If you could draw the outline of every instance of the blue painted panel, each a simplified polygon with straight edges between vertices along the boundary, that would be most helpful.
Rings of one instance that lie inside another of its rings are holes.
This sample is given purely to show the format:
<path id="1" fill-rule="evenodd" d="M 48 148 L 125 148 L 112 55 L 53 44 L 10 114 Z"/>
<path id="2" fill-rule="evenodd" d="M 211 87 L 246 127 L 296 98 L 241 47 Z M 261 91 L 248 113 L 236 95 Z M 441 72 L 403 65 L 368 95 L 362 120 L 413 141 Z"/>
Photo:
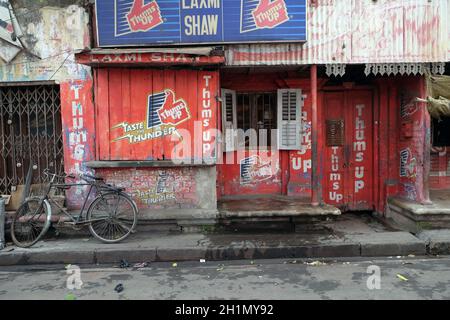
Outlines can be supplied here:
<path id="1" fill-rule="evenodd" d="M 116 46 L 140 46 L 164 44 L 209 44 L 232 43 L 306 41 L 306 17 L 307 7 L 306 0 L 97 0 L 96 5 L 98 36 L 99 46 L 111 47 Z"/>

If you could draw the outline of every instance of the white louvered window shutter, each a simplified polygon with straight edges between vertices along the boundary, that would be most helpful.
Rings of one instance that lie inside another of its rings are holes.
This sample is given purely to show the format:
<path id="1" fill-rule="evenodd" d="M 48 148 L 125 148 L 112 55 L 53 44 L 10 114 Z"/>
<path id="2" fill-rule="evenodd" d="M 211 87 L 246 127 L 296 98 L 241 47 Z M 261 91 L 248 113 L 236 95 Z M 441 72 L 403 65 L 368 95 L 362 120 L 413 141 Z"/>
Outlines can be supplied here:
<path id="1" fill-rule="evenodd" d="M 278 92 L 278 149 L 283 150 L 301 150 L 301 113 L 303 102 L 302 93 L 300 89 L 280 89 Z"/>
<path id="2" fill-rule="evenodd" d="M 236 92 L 232 90 L 222 89 L 222 128 L 224 139 L 224 151 L 227 152 L 235 151 L 236 147 L 236 131 L 237 127 L 236 104 Z"/>

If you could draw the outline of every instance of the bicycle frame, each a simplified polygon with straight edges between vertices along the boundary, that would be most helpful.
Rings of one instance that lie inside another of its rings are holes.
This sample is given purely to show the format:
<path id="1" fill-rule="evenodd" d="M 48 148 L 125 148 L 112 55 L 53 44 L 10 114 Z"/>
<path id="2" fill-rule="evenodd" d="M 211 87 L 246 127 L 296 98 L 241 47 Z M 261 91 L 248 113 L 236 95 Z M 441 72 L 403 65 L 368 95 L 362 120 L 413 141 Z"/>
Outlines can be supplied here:
<path id="1" fill-rule="evenodd" d="M 59 209 L 71 220 L 74 225 L 79 225 L 88 224 L 95 221 L 104 219 L 88 220 L 90 221 L 84 219 L 84 213 L 89 202 L 89 199 L 94 188 L 96 192 L 100 191 L 100 196 L 102 196 L 102 188 L 112 192 L 120 193 L 120 190 L 114 187 L 104 184 L 100 185 L 96 182 L 74 183 L 54 183 L 55 177 L 56 179 L 56 174 L 52 174 L 52 178 L 49 184 L 47 191 L 42 199 L 42 202 L 46 200 L 51 203 L 55 205 Z M 70 214 L 68 210 L 52 199 L 49 195 L 52 189 L 62 189 L 60 190 L 69 189 L 72 187 L 79 187 L 81 186 L 89 186 L 89 191 L 87 195 L 84 199 L 83 205 L 79 212 L 78 216 Z"/>
<path id="2" fill-rule="evenodd" d="M 85 210 L 91 194 L 93 189 L 97 189 L 96 186 L 88 183 L 74 183 L 72 184 L 51 184 L 47 193 L 44 198 L 57 207 L 75 224 L 80 224 L 85 221 L 83 219 L 84 215 L 83 214 Z M 78 215 L 73 215 L 69 213 L 67 209 L 62 206 L 57 202 L 50 197 L 49 196 L 50 191 L 54 188 L 57 189 L 64 189 L 73 187 L 77 187 L 80 186 L 89 186 L 89 191 L 87 196 L 85 197 L 82 208 L 80 210 Z"/>
<path id="3" fill-rule="evenodd" d="M 124 192 L 125 189 L 107 183 L 101 178 L 87 174 L 79 175 L 80 180 L 74 180 L 75 183 L 68 183 L 67 179 L 77 179 L 74 175 L 50 173 L 46 168 L 43 173 L 47 176 L 49 181 L 44 188 L 44 193 L 40 196 L 34 196 L 28 197 L 18 210 L 12 222 L 11 231 L 12 240 L 18 247 L 29 247 L 33 245 L 43 237 L 53 222 L 58 225 L 69 226 L 76 230 L 80 230 L 84 226 L 88 226 L 91 234 L 100 241 L 108 243 L 115 243 L 123 240 L 136 231 L 138 209 L 136 204 L 130 196 Z M 89 187 L 86 194 L 83 190 L 83 204 L 78 214 L 73 210 L 68 210 L 53 197 L 54 190 L 67 190 L 73 187 Z M 53 208 L 58 208 L 61 212 L 55 212 L 55 220 L 52 219 Z M 127 207 L 121 207 L 121 202 Z M 66 220 L 63 215 L 70 217 Z M 40 218 L 45 218 L 44 222 Z"/>

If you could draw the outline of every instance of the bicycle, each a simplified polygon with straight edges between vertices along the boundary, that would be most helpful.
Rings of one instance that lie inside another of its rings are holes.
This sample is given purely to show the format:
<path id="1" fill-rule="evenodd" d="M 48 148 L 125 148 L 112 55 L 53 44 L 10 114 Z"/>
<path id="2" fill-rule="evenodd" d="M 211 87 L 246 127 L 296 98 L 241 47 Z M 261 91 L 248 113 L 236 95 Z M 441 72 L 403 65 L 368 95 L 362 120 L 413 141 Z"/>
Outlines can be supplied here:
<path id="1" fill-rule="evenodd" d="M 96 238 L 105 243 L 114 243 L 122 241 L 135 231 L 137 223 L 138 207 L 128 194 L 124 193 L 124 189 L 105 183 L 104 179 L 87 174 L 83 174 L 78 177 L 85 182 L 71 183 L 66 183 L 66 179 L 77 179 L 74 175 L 50 173 L 46 168 L 43 173 L 51 179 L 44 195 L 40 197 L 29 197 L 17 210 L 11 224 L 11 236 L 14 244 L 20 247 L 30 247 L 37 243 L 47 232 L 52 222 L 52 204 L 58 208 L 70 220 L 62 222 L 76 230 L 87 225 L 91 234 Z M 65 208 L 49 196 L 52 190 L 66 190 L 76 186 L 89 186 L 89 191 L 80 210 L 78 215 L 73 215 Z M 93 190 L 97 196 L 90 204 L 85 215 L 83 214 Z M 55 180 L 64 182 L 58 184 Z"/>

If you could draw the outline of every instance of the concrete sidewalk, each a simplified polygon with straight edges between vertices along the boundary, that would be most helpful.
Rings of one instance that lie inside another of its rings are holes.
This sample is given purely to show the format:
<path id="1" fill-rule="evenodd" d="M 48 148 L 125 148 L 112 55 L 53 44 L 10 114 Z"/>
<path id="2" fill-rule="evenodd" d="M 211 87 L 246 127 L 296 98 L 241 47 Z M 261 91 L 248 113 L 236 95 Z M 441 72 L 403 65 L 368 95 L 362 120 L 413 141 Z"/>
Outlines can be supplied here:
<path id="1" fill-rule="evenodd" d="M 197 261 L 202 258 L 209 261 L 216 260 L 248 259 L 344 257 L 369 256 L 401 256 L 426 254 L 426 241 L 421 240 L 406 232 L 390 230 L 367 215 L 351 215 L 345 214 L 332 221 L 318 222 L 302 231 L 292 232 L 278 232 L 259 230 L 248 232 L 235 230 L 204 234 L 161 233 L 138 232 L 122 243 L 114 244 L 102 244 L 92 237 L 48 239 L 40 242 L 30 249 L 25 249 L 9 246 L 0 251 L 0 265 L 53 264 L 117 264 L 123 259 L 130 263 L 158 261 Z"/>

